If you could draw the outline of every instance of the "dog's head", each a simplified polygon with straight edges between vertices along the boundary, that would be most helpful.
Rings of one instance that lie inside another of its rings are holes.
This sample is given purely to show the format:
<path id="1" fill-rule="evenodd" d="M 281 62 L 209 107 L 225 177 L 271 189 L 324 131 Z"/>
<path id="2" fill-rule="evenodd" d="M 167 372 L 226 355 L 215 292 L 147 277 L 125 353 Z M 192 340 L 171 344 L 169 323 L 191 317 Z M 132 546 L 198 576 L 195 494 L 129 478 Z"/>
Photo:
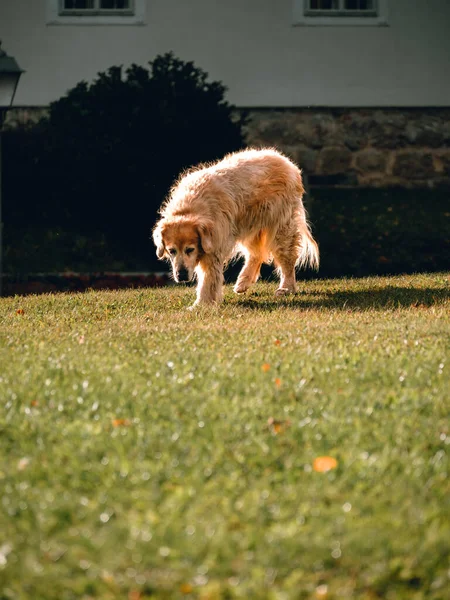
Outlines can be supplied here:
<path id="1" fill-rule="evenodd" d="M 153 239 L 157 249 L 157 256 L 161 259 L 169 259 L 172 265 L 173 275 L 176 282 L 187 282 L 192 280 L 194 276 L 194 270 L 203 255 L 212 252 L 213 248 L 212 231 L 212 222 L 185 218 L 163 218 L 156 226 L 153 231 Z"/>

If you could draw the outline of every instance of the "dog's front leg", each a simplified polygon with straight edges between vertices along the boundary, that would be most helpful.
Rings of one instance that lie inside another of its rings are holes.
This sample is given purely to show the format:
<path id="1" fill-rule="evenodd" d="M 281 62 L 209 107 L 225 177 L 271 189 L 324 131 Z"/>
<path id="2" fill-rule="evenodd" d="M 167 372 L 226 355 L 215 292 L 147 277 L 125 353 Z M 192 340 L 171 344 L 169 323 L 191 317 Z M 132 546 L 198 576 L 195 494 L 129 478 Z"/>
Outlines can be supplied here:
<path id="1" fill-rule="evenodd" d="M 216 256 L 207 255 L 202 260 L 197 267 L 196 271 L 198 283 L 197 290 L 197 297 L 194 306 L 201 304 L 206 304 L 221 303 L 223 296 L 223 259 Z"/>

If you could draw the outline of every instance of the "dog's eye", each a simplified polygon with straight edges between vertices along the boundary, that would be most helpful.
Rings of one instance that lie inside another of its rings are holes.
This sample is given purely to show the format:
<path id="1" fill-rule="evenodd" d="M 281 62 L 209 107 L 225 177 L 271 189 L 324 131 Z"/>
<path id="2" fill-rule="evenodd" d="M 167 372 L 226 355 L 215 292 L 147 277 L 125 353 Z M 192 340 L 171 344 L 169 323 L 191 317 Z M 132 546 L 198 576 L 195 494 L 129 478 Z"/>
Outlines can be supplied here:
<path id="1" fill-rule="evenodd" d="M 192 253 L 194 250 L 194 248 L 190 247 L 191 248 L 187 248 L 186 247 L 185 252 L 187 255 L 193 254 Z"/>
<path id="2" fill-rule="evenodd" d="M 177 252 L 175 248 L 171 248 L 169 249 L 168 250 L 168 251 L 171 256 L 175 256 Z"/>

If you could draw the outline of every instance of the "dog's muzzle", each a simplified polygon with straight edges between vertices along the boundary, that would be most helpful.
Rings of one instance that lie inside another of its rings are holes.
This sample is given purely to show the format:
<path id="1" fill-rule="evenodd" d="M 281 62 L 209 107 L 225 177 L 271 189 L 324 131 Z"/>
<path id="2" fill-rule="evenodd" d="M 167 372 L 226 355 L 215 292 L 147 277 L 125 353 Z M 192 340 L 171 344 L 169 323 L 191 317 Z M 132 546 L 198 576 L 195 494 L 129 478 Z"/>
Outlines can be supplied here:
<path id="1" fill-rule="evenodd" d="M 177 278 L 178 282 L 188 282 L 190 281 L 188 269 L 183 268 L 177 271 Z"/>

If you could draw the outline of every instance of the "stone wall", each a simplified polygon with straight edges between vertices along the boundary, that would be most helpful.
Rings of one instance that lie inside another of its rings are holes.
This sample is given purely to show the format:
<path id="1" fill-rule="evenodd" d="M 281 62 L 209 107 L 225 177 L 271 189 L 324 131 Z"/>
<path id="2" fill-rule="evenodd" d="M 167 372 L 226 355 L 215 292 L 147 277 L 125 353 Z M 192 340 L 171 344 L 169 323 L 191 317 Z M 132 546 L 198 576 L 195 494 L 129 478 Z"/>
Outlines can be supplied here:
<path id="1" fill-rule="evenodd" d="M 250 109 L 247 130 L 248 143 L 255 146 L 272 145 L 285 152 L 296 161 L 308 177 L 309 185 L 328 185 L 342 187 L 385 187 L 400 186 L 406 188 L 426 187 L 431 188 L 450 188 L 450 108 L 398 109 L 311 109 Z"/>
<path id="2" fill-rule="evenodd" d="M 340 187 L 393 187 L 414 188 L 421 187 L 450 189 L 450 108 L 422 108 L 418 109 L 376 108 L 368 109 L 306 108 L 274 109 L 248 109 L 249 121 L 246 131 L 248 145 L 256 146 L 275 146 L 293 158 L 307 176 L 310 186 L 325 185 Z M 8 111 L 5 127 L 32 125 L 48 113 L 45 107 L 35 108 L 19 108 Z"/>

